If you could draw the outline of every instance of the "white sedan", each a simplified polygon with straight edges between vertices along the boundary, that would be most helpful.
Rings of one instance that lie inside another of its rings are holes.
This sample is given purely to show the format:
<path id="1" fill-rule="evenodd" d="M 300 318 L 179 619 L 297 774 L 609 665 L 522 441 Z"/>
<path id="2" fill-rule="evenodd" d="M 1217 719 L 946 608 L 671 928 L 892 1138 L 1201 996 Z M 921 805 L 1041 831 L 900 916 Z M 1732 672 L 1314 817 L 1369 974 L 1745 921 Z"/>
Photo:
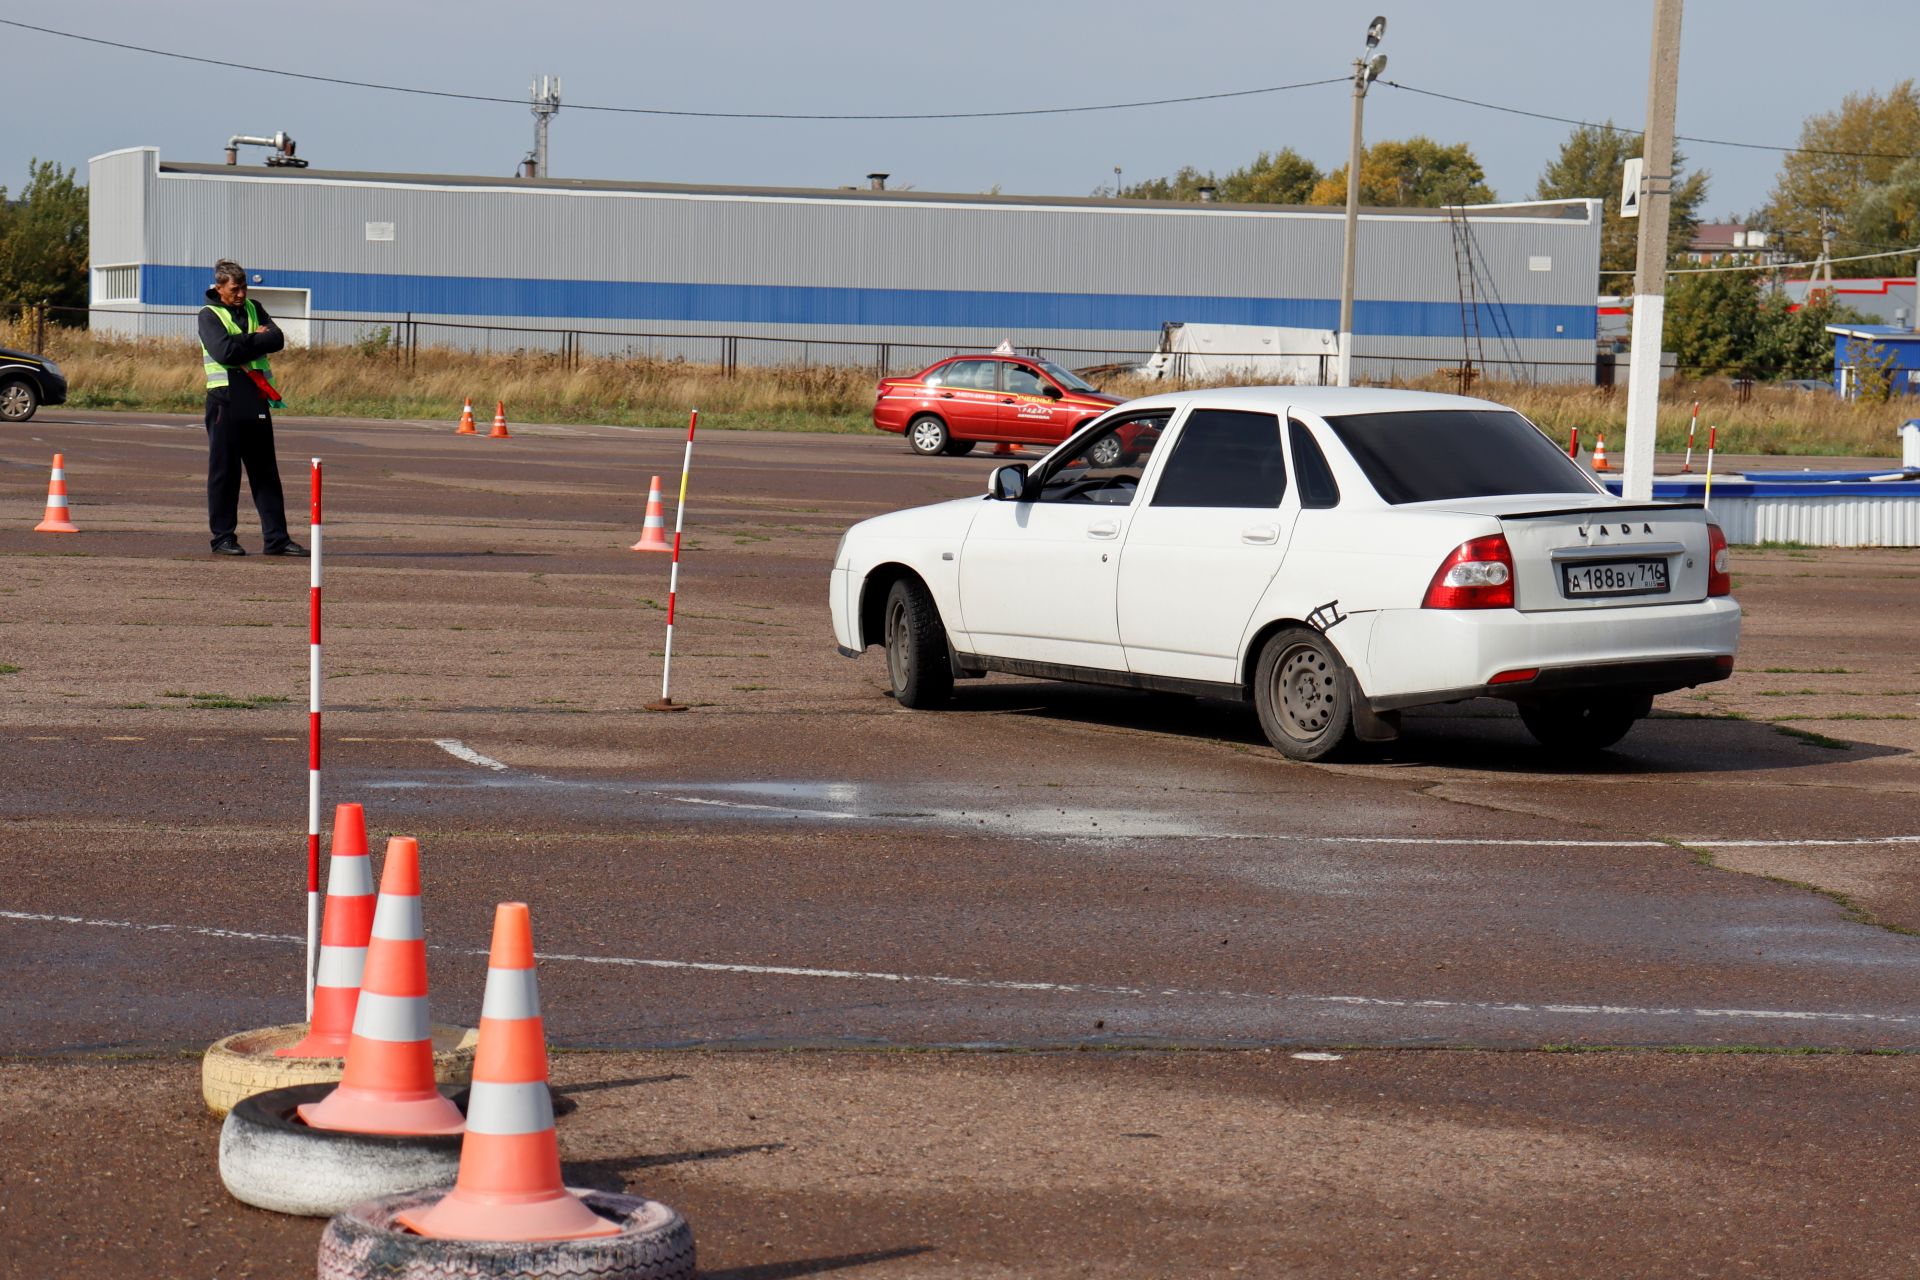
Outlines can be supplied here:
<path id="1" fill-rule="evenodd" d="M 829 599 L 839 651 L 850 658 L 883 644 L 893 697 L 909 708 L 942 705 L 959 679 L 1002 673 L 1253 701 L 1269 741 L 1293 759 L 1317 760 L 1353 741 L 1391 741 L 1402 709 L 1490 696 L 1513 700 L 1532 735 L 1551 748 L 1588 752 L 1614 745 L 1649 709 L 1654 695 L 1729 677 L 1740 631 L 1724 535 L 1699 502 L 1636 503 L 1614 497 L 1518 412 L 1484 400 L 1397 390 L 1255 387 L 1182 392 L 1128 402 L 1095 420 L 1038 462 L 995 469 L 986 495 L 878 516 L 851 527 L 835 554 Z"/>

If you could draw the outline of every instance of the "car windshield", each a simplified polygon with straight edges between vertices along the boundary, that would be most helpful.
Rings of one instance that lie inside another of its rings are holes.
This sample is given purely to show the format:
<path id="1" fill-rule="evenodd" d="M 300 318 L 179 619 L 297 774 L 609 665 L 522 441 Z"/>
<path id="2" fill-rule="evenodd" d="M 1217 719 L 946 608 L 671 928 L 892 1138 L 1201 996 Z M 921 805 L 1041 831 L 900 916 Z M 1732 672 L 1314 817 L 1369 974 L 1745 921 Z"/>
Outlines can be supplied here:
<path id="1" fill-rule="evenodd" d="M 1509 410 L 1426 410 L 1332 416 L 1325 419 L 1383 500 L 1394 505 L 1448 499 L 1540 493 L 1566 493 L 1590 496 L 1595 492 L 1584 471 L 1522 415 Z"/>
<path id="2" fill-rule="evenodd" d="M 1070 391 L 1093 392 L 1097 389 L 1074 373 L 1051 361 L 1039 361 L 1041 369 L 1064 389 Z"/>

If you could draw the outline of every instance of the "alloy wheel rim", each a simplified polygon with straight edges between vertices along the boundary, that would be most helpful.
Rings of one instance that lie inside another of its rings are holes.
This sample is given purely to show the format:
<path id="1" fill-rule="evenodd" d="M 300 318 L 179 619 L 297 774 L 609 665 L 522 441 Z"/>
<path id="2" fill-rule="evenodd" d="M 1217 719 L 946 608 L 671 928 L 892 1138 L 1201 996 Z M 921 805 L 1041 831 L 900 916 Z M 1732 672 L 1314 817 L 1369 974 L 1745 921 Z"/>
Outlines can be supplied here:
<path id="1" fill-rule="evenodd" d="M 905 609 L 903 603 L 896 603 L 889 609 L 887 631 L 887 652 L 889 672 L 895 690 L 899 691 L 904 688 L 909 670 L 905 641 Z"/>
<path id="2" fill-rule="evenodd" d="M 9 417 L 24 413 L 30 399 L 25 390 L 17 386 L 10 386 L 0 396 L 0 407 Z"/>
<path id="3" fill-rule="evenodd" d="M 941 432 L 935 424 L 924 422 L 914 428 L 914 444 L 924 452 L 933 452 L 939 447 Z"/>

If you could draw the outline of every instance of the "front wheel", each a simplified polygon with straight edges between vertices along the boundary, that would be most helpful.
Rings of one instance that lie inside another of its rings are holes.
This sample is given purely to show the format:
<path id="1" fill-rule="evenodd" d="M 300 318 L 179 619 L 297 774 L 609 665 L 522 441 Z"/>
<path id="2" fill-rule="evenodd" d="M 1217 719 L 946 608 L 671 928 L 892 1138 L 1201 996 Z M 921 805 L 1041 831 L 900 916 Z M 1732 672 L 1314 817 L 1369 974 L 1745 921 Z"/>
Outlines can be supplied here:
<path id="1" fill-rule="evenodd" d="M 965 456 L 973 451 L 977 442 L 969 440 L 950 440 L 943 450 L 948 456 Z"/>
<path id="2" fill-rule="evenodd" d="M 943 705 L 952 694 L 953 680 L 946 633 L 936 605 L 926 587 L 917 578 L 903 578 L 890 588 L 885 611 L 885 648 L 891 694 L 903 707 L 925 710 Z"/>
<path id="3" fill-rule="evenodd" d="M 1345 664 L 1324 635 L 1306 627 L 1292 627 L 1271 637 L 1263 648 L 1256 667 L 1254 694 L 1260 724 L 1271 744 L 1285 756 L 1300 761 L 1321 760 L 1345 747 L 1353 738 L 1350 682 Z"/>
<path id="4" fill-rule="evenodd" d="M 0 419 L 10 422 L 25 422 L 32 418 L 39 405 L 39 400 L 34 386 L 23 380 L 14 380 L 0 387 Z"/>
<path id="5" fill-rule="evenodd" d="M 1124 451 L 1123 445 L 1117 435 L 1109 435 L 1097 441 L 1088 451 L 1086 457 L 1090 466 L 1100 468 L 1121 465 Z"/>
<path id="6" fill-rule="evenodd" d="M 1583 754 L 1604 750 L 1618 743 L 1638 720 L 1651 713 L 1651 696 L 1589 693 L 1562 695 L 1519 704 L 1518 711 L 1525 726 L 1541 745 L 1558 753 Z"/>
<path id="7" fill-rule="evenodd" d="M 937 417 L 930 415 L 922 415 L 912 420 L 908 427 L 907 434 L 908 443 L 913 451 L 924 456 L 940 455 L 947 447 L 951 438 L 947 425 Z"/>

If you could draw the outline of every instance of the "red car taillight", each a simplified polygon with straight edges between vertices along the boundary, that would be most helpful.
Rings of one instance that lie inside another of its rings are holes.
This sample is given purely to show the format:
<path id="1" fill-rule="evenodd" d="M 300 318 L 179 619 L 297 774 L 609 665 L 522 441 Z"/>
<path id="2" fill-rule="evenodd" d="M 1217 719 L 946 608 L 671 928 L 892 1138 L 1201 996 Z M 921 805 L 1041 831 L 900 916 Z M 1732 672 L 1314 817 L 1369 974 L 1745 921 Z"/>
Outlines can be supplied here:
<path id="1" fill-rule="evenodd" d="M 1455 609 L 1511 608 L 1514 604 L 1513 561 L 1509 545 L 1503 535 L 1491 535 L 1464 542 L 1444 561 L 1434 575 L 1422 603 L 1422 608 Z"/>
<path id="2" fill-rule="evenodd" d="M 1731 594 L 1730 554 L 1728 541 L 1721 527 L 1713 523 L 1708 523 L 1709 545 L 1708 597 L 1727 596 Z"/>

